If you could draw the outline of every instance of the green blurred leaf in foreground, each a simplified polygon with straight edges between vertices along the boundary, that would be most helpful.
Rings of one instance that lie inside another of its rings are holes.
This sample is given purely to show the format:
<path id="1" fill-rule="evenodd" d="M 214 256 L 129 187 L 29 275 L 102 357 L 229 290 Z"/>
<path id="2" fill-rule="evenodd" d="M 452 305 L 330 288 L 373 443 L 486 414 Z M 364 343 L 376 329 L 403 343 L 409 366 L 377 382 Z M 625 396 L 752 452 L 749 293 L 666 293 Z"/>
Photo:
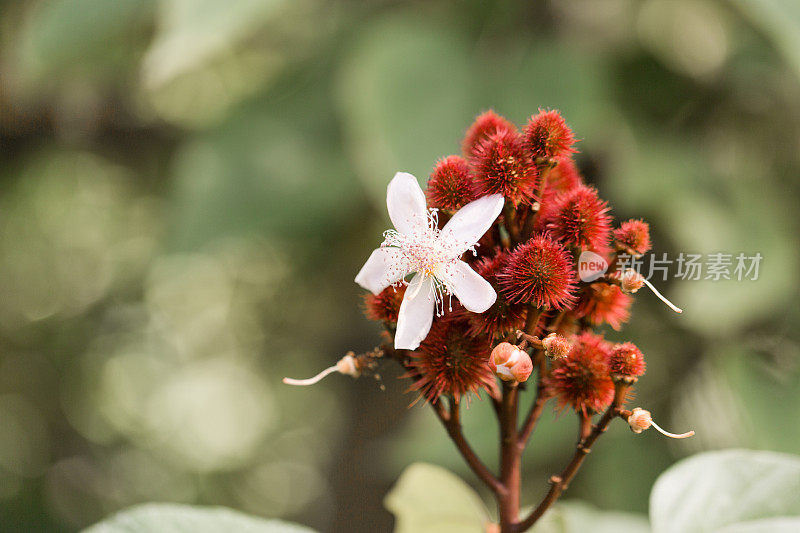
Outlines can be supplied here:
<path id="1" fill-rule="evenodd" d="M 660 476 L 653 488 L 650 500 L 650 516 L 653 533 L 687 533 L 712 531 L 722 533 L 779 533 L 800 531 L 800 457 L 787 454 L 742 450 L 727 450 L 699 454 L 678 463 Z M 400 533 L 483 532 L 490 518 L 479 496 L 461 480 L 441 467 L 417 462 L 407 468 L 385 500 L 386 507 L 396 515 L 397 523 L 395 531 Z M 531 531 L 538 533 L 566 533 L 591 532 L 640 533 L 650 531 L 646 519 L 634 514 L 600 511 L 580 502 L 560 503 L 547 512 Z"/>
<path id="2" fill-rule="evenodd" d="M 654 533 L 688 533 L 704 531 L 741 531 L 778 532 L 787 531 L 786 526 L 800 523 L 800 458 L 793 455 L 743 450 L 727 450 L 696 455 L 676 464 L 659 477 L 651 493 L 650 516 Z"/>
<path id="3" fill-rule="evenodd" d="M 437 466 L 423 463 L 415 463 L 407 468 L 385 500 L 386 507 L 396 515 L 396 533 L 412 533 L 485 532 L 487 523 L 491 520 L 480 498 L 467 484 L 447 470 Z M 547 513 L 532 531 L 536 533 L 574 533 L 585 532 L 644 533 L 649 531 L 646 518 L 630 514 L 614 512 L 601 512 L 584 503 L 572 502 L 557 506 Z"/>
<path id="4" fill-rule="evenodd" d="M 276 520 L 265 520 L 220 507 L 207 508 L 184 505 L 151 503 L 134 507 L 115 515 L 87 529 L 82 533 L 148 533 L 152 532 L 167 533 L 217 533 L 227 531 L 241 533 L 313 533 L 312 529 Z"/>

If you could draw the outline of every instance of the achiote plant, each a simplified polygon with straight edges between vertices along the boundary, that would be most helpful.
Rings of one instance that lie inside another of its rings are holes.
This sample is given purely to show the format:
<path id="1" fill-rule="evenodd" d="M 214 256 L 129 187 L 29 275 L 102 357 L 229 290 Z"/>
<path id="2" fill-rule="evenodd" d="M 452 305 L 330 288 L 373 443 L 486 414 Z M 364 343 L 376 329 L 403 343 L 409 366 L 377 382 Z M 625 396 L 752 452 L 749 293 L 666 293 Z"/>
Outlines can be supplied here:
<path id="1" fill-rule="evenodd" d="M 646 284 L 664 299 L 636 270 L 623 268 L 626 258 L 641 256 L 651 248 L 648 223 L 631 219 L 614 228 L 607 204 L 594 188 L 585 185 L 572 159 L 574 136 L 557 111 L 540 111 L 522 130 L 492 111 L 480 115 L 465 134 L 462 156 L 449 156 L 437 162 L 424 193 L 412 175 L 399 172 L 388 185 L 387 207 L 394 229 L 389 230 L 354 280 L 371 293 L 364 298 L 367 316 L 384 324 L 386 341 L 369 353 L 345 355 L 336 365 L 308 380 L 284 380 L 289 384 L 308 385 L 333 372 L 356 376 L 371 372 L 386 358 L 402 365 L 414 391 L 431 406 L 466 462 L 497 499 L 500 533 L 523 532 L 532 526 L 567 488 L 594 444 L 614 419 L 622 417 L 636 434 L 652 426 L 670 437 L 689 437 L 663 432 L 643 408 L 626 409 L 625 402 L 638 378 L 645 373 L 645 359 L 634 343 L 613 344 L 592 330 L 603 323 L 617 329 L 629 318 L 630 296 Z M 560 410 L 570 409 L 578 419 L 579 434 L 573 456 L 562 472 L 550 478 L 550 490 L 526 517 L 520 517 L 521 457 L 549 400 Z M 461 407 L 466 397 L 483 391 L 490 398 L 499 423 L 500 472 L 491 472 L 469 444 L 461 430 Z M 530 405 L 520 423 L 520 402 Z"/>

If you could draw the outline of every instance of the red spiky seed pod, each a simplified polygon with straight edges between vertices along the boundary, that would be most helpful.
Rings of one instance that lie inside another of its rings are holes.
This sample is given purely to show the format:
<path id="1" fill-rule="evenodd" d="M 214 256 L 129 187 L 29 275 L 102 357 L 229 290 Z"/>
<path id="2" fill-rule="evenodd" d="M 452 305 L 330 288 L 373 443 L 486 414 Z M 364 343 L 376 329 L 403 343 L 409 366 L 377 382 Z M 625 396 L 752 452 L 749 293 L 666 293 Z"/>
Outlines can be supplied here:
<path id="1" fill-rule="evenodd" d="M 554 157 L 571 153 L 575 151 L 573 147 L 575 140 L 574 135 L 558 111 L 553 110 L 549 111 L 540 110 L 538 114 L 531 117 L 524 129 L 525 144 L 535 160 Z"/>
<path id="2" fill-rule="evenodd" d="M 569 191 L 583 185 L 583 181 L 577 168 L 571 156 L 567 155 L 561 155 L 556 158 L 556 166 L 547 172 L 546 182 L 545 187 L 559 193 Z"/>
<path id="3" fill-rule="evenodd" d="M 575 302 L 574 292 L 576 285 L 572 261 L 566 250 L 558 243 L 546 235 L 540 235 L 519 246 L 513 251 L 506 265 L 497 276 L 502 293 L 511 303 L 530 303 L 540 308 L 545 307 L 560 310 L 570 306 Z"/>
<path id="4" fill-rule="evenodd" d="M 610 237 L 611 221 L 608 204 L 599 198 L 596 190 L 590 187 L 581 186 L 557 197 L 552 210 L 548 210 L 548 214 L 545 226 L 552 236 L 566 245 L 603 253 L 607 248 Z"/>
<path id="5" fill-rule="evenodd" d="M 517 132 L 508 130 L 502 130 L 489 136 L 478 144 L 470 161 L 473 176 L 479 196 L 494 194 L 501 194 L 516 207 L 524 203 L 529 203 L 535 200 L 535 191 L 538 180 L 538 173 L 536 168 L 525 153 L 521 138 Z"/>
<path id="6" fill-rule="evenodd" d="M 436 402 L 441 395 L 451 395 L 457 400 L 468 393 L 485 389 L 494 390 L 496 386 L 495 378 L 488 365 L 488 358 L 491 352 L 489 342 L 485 338 L 465 336 L 466 324 L 463 320 L 452 318 L 435 320 L 429 333 L 416 352 L 412 353 L 409 364 L 410 368 L 409 376 L 415 379 L 409 390 L 418 391 L 428 402 Z"/>
<path id="7" fill-rule="evenodd" d="M 497 114 L 492 109 L 479 115 L 468 129 L 462 142 L 462 148 L 463 152 L 466 157 L 471 157 L 480 143 L 490 136 L 502 131 L 517 132 L 516 126 L 508 120 Z"/>
<path id="8" fill-rule="evenodd" d="M 651 248 L 651 244 L 648 223 L 640 219 L 632 219 L 622 223 L 613 233 L 616 247 L 618 250 L 639 258 Z"/>
<path id="9" fill-rule="evenodd" d="M 610 356 L 609 365 L 611 374 L 623 377 L 631 378 L 638 377 L 644 374 L 646 366 L 642 352 L 633 343 L 625 342 L 614 346 Z"/>
<path id="10" fill-rule="evenodd" d="M 588 414 L 604 410 L 613 400 L 615 391 L 614 384 L 610 376 L 608 363 L 611 347 L 601 336 L 588 332 L 580 335 L 574 340 L 572 348 L 567 356 L 554 362 L 552 370 L 545 380 L 548 391 L 557 398 L 558 409 L 562 409 L 568 405 L 578 412 Z"/>
<path id="11" fill-rule="evenodd" d="M 397 322 L 399 311 L 406 289 L 404 284 L 399 286 L 389 286 L 377 295 L 369 293 L 364 296 L 364 312 L 368 319 L 393 324 Z"/>
<path id="12" fill-rule="evenodd" d="M 616 330 L 620 330 L 622 324 L 626 322 L 630 316 L 629 308 L 632 302 L 632 298 L 624 293 L 618 286 L 601 282 L 597 282 L 584 287 L 580 293 L 575 311 L 578 316 L 584 318 L 590 325 L 595 326 L 606 323 Z"/>
<path id="13" fill-rule="evenodd" d="M 484 313 L 474 313 L 466 312 L 466 316 L 469 323 L 468 335 L 477 336 L 487 336 L 491 344 L 494 340 L 524 327 L 526 316 L 526 306 L 522 304 L 509 302 L 499 290 L 499 280 L 497 276 L 506 264 L 509 258 L 509 252 L 501 252 L 492 257 L 484 257 L 475 262 L 473 266 L 474 270 L 492 285 L 498 293 L 497 301 Z"/>
<path id="14" fill-rule="evenodd" d="M 456 211 L 473 200 L 477 199 L 477 193 L 466 161 L 462 157 L 452 155 L 438 161 L 429 179 L 426 193 L 428 201 L 430 207 L 452 212 Z"/>
<path id="15" fill-rule="evenodd" d="M 533 368 L 532 361 L 528 353 L 518 347 L 507 342 L 502 342 L 495 347 L 492 351 L 489 360 L 489 367 L 492 372 L 505 381 L 515 381 L 519 383 L 525 382 L 532 372 Z"/>

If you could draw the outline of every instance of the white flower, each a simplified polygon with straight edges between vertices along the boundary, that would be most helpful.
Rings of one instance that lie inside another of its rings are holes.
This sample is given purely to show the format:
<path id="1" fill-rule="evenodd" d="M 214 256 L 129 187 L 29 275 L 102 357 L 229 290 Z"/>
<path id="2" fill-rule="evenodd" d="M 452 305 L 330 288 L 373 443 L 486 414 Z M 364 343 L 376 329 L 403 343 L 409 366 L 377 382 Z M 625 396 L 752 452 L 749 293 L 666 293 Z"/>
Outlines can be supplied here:
<path id="1" fill-rule="evenodd" d="M 491 285 L 460 259 L 464 252 L 474 247 L 483 234 L 489 229 L 503 208 L 504 202 L 502 195 L 497 194 L 483 197 L 462 207 L 440 231 L 436 211 L 427 209 L 424 194 L 414 176 L 402 172 L 396 174 L 387 187 L 387 205 L 389 215 L 395 228 L 384 233 L 385 240 L 371 255 L 356 277 L 355 282 L 376 295 L 392 284 L 403 282 L 407 275 L 413 273 L 400 308 L 395 337 L 395 349 L 416 349 L 429 332 L 435 311 L 442 315 L 445 295 L 455 295 L 467 310 L 481 314 L 493 305 L 497 296 Z"/>

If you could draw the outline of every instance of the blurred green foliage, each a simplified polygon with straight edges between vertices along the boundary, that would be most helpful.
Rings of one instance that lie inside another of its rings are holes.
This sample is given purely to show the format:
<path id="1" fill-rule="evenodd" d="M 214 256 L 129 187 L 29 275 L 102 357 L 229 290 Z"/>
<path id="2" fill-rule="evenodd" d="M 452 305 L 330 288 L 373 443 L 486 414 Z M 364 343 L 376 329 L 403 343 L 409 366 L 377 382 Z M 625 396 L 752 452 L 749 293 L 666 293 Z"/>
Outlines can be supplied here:
<path id="1" fill-rule="evenodd" d="M 673 317 L 648 295 L 638 296 L 630 325 L 610 338 L 634 340 L 645 352 L 649 367 L 636 399 L 672 428 L 697 430 L 696 440 L 678 444 L 613 426 L 572 486 L 569 493 L 605 509 L 643 512 L 654 478 L 675 459 L 695 451 L 740 445 L 799 453 L 797 431 L 788 423 L 800 404 L 797 288 L 800 148 L 800 15 L 794 0 L 593 0 L 424 2 L 155 0 L 0 0 L 0 453 L 0 525 L 3 530 L 74 531 L 131 504 L 153 500 L 224 505 L 267 516 L 285 516 L 324 531 L 383 531 L 392 525 L 380 501 L 404 466 L 418 459 L 436 462 L 475 482 L 430 413 L 411 402 L 396 368 L 381 368 L 382 382 L 334 377 L 309 390 L 290 390 L 279 383 L 284 374 L 302 377 L 334 362 L 346 350 L 371 348 L 378 330 L 359 315 L 359 291 L 351 280 L 386 226 L 383 205 L 384 186 L 397 169 L 425 177 L 438 157 L 458 152 L 460 137 L 476 113 L 491 107 L 520 123 L 540 107 L 560 108 L 580 139 L 579 164 L 620 218 L 643 217 L 652 223 L 656 253 L 760 252 L 764 258 L 758 282 L 672 282 L 665 290 L 687 312 Z M 576 426 L 567 413 L 547 416 L 526 456 L 526 505 L 546 489 L 544 480 L 566 462 Z M 485 403 L 475 400 L 465 417 L 466 431 L 488 463 L 494 462 L 495 427 Z"/>

